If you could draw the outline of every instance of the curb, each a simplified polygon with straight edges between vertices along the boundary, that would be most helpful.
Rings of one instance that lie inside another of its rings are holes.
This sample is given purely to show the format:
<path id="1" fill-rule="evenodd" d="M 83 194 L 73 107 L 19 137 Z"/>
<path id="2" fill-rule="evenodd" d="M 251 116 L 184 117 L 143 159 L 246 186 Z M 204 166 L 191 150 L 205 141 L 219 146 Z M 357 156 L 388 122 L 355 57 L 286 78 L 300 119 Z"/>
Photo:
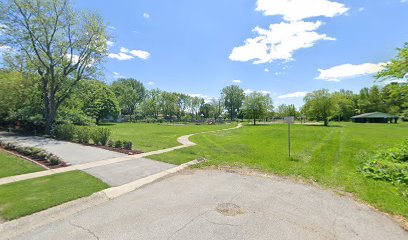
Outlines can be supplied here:
<path id="1" fill-rule="evenodd" d="M 32 231 L 43 226 L 70 216 L 87 209 L 109 201 L 145 186 L 158 180 L 176 173 L 198 163 L 202 162 L 202 160 L 194 160 L 178 166 L 134 181 L 120 186 L 108 188 L 93 194 L 89 196 L 74 200 L 62 204 L 24 217 L 0 224 L 0 239 L 8 239 L 16 237 L 26 232 Z"/>

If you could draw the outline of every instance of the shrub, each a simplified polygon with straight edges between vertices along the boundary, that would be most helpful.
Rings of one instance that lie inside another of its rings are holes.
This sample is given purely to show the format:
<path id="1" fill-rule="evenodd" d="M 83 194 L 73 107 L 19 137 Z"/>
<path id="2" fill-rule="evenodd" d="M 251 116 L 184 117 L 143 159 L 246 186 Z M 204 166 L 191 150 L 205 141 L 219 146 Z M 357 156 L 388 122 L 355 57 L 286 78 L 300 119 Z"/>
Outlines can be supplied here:
<path id="1" fill-rule="evenodd" d="M 65 124 L 61 125 L 55 125 L 53 128 L 52 132 L 52 136 L 58 139 L 63 140 L 69 141 L 73 141 L 75 136 L 75 126 L 72 124 Z"/>
<path id="2" fill-rule="evenodd" d="M 124 149 L 131 150 L 132 150 L 132 142 L 130 141 L 123 141 L 123 145 Z"/>
<path id="3" fill-rule="evenodd" d="M 20 153 L 26 156 L 33 156 L 37 153 L 41 151 L 41 149 L 33 147 L 17 147 L 16 150 Z"/>
<path id="4" fill-rule="evenodd" d="M 36 156 L 36 154 L 40 153 L 42 150 L 43 152 L 43 150 L 39 148 L 31 147 L 30 149 L 31 153 L 30 156 Z"/>
<path id="5" fill-rule="evenodd" d="M 107 144 L 109 148 L 110 147 L 114 147 L 115 143 L 113 142 L 115 141 L 109 140 Z"/>
<path id="6" fill-rule="evenodd" d="M 115 140 L 115 148 L 122 148 L 123 146 L 123 142 L 121 140 L 117 140 L 116 142 Z"/>
<path id="7" fill-rule="evenodd" d="M 16 150 L 17 146 L 13 143 L 11 142 L 7 142 L 3 147 L 8 150 Z"/>
<path id="8" fill-rule="evenodd" d="M 380 180 L 389 182 L 397 186 L 399 190 L 403 195 L 408 193 L 408 141 L 404 141 L 403 143 L 395 147 L 384 150 L 380 150 L 374 156 L 370 158 L 366 158 L 363 166 L 359 171 L 367 177 L 377 180 Z"/>
<path id="9" fill-rule="evenodd" d="M 90 142 L 91 136 L 91 128 L 89 127 L 76 127 L 76 133 L 78 140 L 79 143 L 88 144 Z"/>
<path id="10" fill-rule="evenodd" d="M 40 160 L 45 161 L 47 160 L 48 153 L 43 150 L 39 151 L 41 152 L 36 153 L 33 157 L 34 157 Z"/>
<path id="11" fill-rule="evenodd" d="M 100 136 L 98 130 L 98 128 L 93 128 L 92 127 L 90 136 L 92 140 L 95 145 L 100 145 L 101 139 L 100 141 Z"/>
<path id="12" fill-rule="evenodd" d="M 111 135 L 111 130 L 107 128 L 99 128 L 98 131 L 99 132 L 101 145 L 105 146 L 107 143 Z"/>
<path id="13" fill-rule="evenodd" d="M 61 160 L 59 159 L 60 158 L 52 154 L 48 154 L 47 159 L 47 160 L 50 164 L 51 165 L 57 165 L 61 163 Z"/>
<path id="14" fill-rule="evenodd" d="M 107 143 L 109 139 L 111 134 L 111 130 L 107 128 L 102 127 L 98 127 L 92 129 L 91 137 L 95 145 L 101 145 L 105 146 Z"/>

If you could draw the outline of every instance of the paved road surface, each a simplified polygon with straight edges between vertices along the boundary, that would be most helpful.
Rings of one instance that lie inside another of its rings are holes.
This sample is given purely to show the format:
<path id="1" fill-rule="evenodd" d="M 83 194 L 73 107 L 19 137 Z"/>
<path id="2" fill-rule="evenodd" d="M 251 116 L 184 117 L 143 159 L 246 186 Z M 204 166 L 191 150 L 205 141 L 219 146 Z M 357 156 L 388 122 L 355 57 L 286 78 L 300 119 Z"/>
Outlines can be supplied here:
<path id="1" fill-rule="evenodd" d="M 119 157 L 126 156 L 126 154 L 123 154 L 98 148 L 96 147 L 86 146 L 69 142 L 54 140 L 55 139 L 46 138 L 35 136 L 20 136 L 4 132 L 0 132 L 0 140 L 15 142 L 23 146 L 37 147 L 45 150 L 58 156 L 66 162 L 74 165 L 86 163 L 96 161 L 109 159 Z"/>
<path id="2" fill-rule="evenodd" d="M 107 183 L 111 186 L 117 186 L 122 185 L 165 170 L 175 167 L 176 165 L 166 163 L 152 160 L 144 158 L 140 158 L 122 162 L 116 163 L 88 169 L 84 170 L 86 172 L 98 178 Z"/>
<path id="3" fill-rule="evenodd" d="M 274 239 L 386 239 L 408 239 L 408 234 L 396 223 L 388 217 L 350 199 L 338 196 L 329 191 L 321 190 L 314 187 L 276 178 L 268 178 L 235 174 L 212 170 L 200 170 L 185 172 L 155 183 L 108 202 L 85 210 L 67 218 L 47 225 L 19 237 L 19 239 L 147 239 Z"/>

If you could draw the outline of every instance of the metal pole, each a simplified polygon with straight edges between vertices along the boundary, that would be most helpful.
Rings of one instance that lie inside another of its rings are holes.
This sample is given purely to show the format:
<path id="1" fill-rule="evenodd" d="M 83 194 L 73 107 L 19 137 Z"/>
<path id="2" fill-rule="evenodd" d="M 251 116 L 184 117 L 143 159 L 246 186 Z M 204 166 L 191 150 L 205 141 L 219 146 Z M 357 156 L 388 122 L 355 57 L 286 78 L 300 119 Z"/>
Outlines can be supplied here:
<path id="1" fill-rule="evenodd" d="M 288 123 L 288 147 L 289 159 L 291 155 L 291 149 L 290 151 L 291 146 L 290 139 L 290 123 Z"/>

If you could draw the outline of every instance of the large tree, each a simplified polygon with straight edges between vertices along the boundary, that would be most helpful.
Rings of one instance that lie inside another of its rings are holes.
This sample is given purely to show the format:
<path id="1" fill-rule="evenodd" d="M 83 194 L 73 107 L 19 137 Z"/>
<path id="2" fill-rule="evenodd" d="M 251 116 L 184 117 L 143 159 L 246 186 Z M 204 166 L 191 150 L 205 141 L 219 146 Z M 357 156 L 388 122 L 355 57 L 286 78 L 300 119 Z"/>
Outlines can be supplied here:
<path id="1" fill-rule="evenodd" d="M 224 103 L 224 105 L 228 113 L 229 118 L 232 120 L 236 118 L 242 106 L 245 96 L 244 92 L 239 86 L 235 85 L 224 87 L 221 92 L 221 97 Z"/>
<path id="2" fill-rule="evenodd" d="M 2 32 L 0 36 L 0 45 L 7 45 L 14 51 L 9 51 L 10 56 L 3 59 L 19 59 L 19 68 L 26 73 L 37 74 L 41 82 L 43 95 L 45 132 L 49 133 L 61 104 L 70 97 L 75 86 L 83 79 L 89 79 L 97 73 L 98 66 L 107 53 L 107 40 L 106 27 L 100 15 L 73 10 L 69 0 L 8 0 L 1 3 L 0 24 Z M 15 66 L 14 62 L 7 62 L 10 67 Z"/>
<path id="3" fill-rule="evenodd" d="M 27 76 L 23 77 L 21 73 L 17 72 L 0 71 L 0 124 L 18 123 L 20 125 L 27 128 L 37 128 L 42 125 L 42 108 L 41 85 L 36 76 Z"/>
<path id="4" fill-rule="evenodd" d="M 243 109 L 247 118 L 249 118 L 253 119 L 253 124 L 256 125 L 256 119 L 259 119 L 265 117 L 268 112 L 273 108 L 272 103 L 272 101 L 268 94 L 264 94 L 259 92 L 253 92 L 248 95 L 245 98 L 243 106 Z"/>
<path id="5" fill-rule="evenodd" d="M 380 80 L 391 80 L 400 79 L 398 80 L 404 79 L 408 82 L 408 43 L 407 41 L 402 48 L 397 48 L 398 53 L 397 56 L 384 66 L 383 70 L 377 73 L 375 77 Z"/>
<path id="6" fill-rule="evenodd" d="M 96 122 L 98 125 L 100 120 L 105 118 L 110 117 L 116 118 L 120 112 L 119 103 L 115 95 L 111 89 L 107 85 L 102 82 L 98 81 L 85 81 L 81 83 L 81 90 L 79 93 L 79 98 L 82 99 L 83 106 L 82 107 L 83 112 L 90 117 L 96 120 Z"/>
<path id="7" fill-rule="evenodd" d="M 120 104 L 121 110 L 124 115 L 128 114 L 132 116 L 134 113 L 137 106 L 141 104 L 145 98 L 146 90 L 143 84 L 135 79 L 131 78 L 123 78 L 117 80 L 112 83 L 112 89 L 116 96 Z"/>
<path id="8" fill-rule="evenodd" d="M 168 119 L 172 119 L 173 116 L 177 116 L 176 115 L 178 111 L 178 97 L 176 93 L 167 92 L 163 91 L 161 94 L 159 107 L 162 114 Z"/>
<path id="9" fill-rule="evenodd" d="M 143 103 L 142 107 L 145 117 L 152 117 L 156 119 L 158 119 L 160 113 L 160 109 L 161 93 L 162 91 L 158 89 L 152 89 L 154 90 L 147 91 L 146 97 L 144 102 Z"/>
<path id="10" fill-rule="evenodd" d="M 288 116 L 292 116 L 296 118 L 298 114 L 297 113 L 296 107 L 292 104 L 288 105 L 284 104 L 282 104 L 278 106 L 276 110 L 277 110 L 277 116 L 281 118 L 288 117 Z"/>
<path id="11" fill-rule="evenodd" d="M 307 114 L 307 117 L 317 120 L 324 120 L 324 126 L 328 126 L 330 117 L 332 116 L 335 110 L 335 105 L 332 96 L 327 89 L 320 89 L 322 90 L 317 90 L 307 94 L 304 98 L 305 103 L 303 107 L 303 111 Z"/>
<path id="12" fill-rule="evenodd" d="M 340 121 L 349 120 L 354 114 L 355 116 L 355 112 L 357 105 L 357 99 L 353 92 L 348 90 L 346 90 L 340 89 L 342 90 L 333 93 L 332 97 L 336 108 L 335 109 L 335 118 Z"/>

